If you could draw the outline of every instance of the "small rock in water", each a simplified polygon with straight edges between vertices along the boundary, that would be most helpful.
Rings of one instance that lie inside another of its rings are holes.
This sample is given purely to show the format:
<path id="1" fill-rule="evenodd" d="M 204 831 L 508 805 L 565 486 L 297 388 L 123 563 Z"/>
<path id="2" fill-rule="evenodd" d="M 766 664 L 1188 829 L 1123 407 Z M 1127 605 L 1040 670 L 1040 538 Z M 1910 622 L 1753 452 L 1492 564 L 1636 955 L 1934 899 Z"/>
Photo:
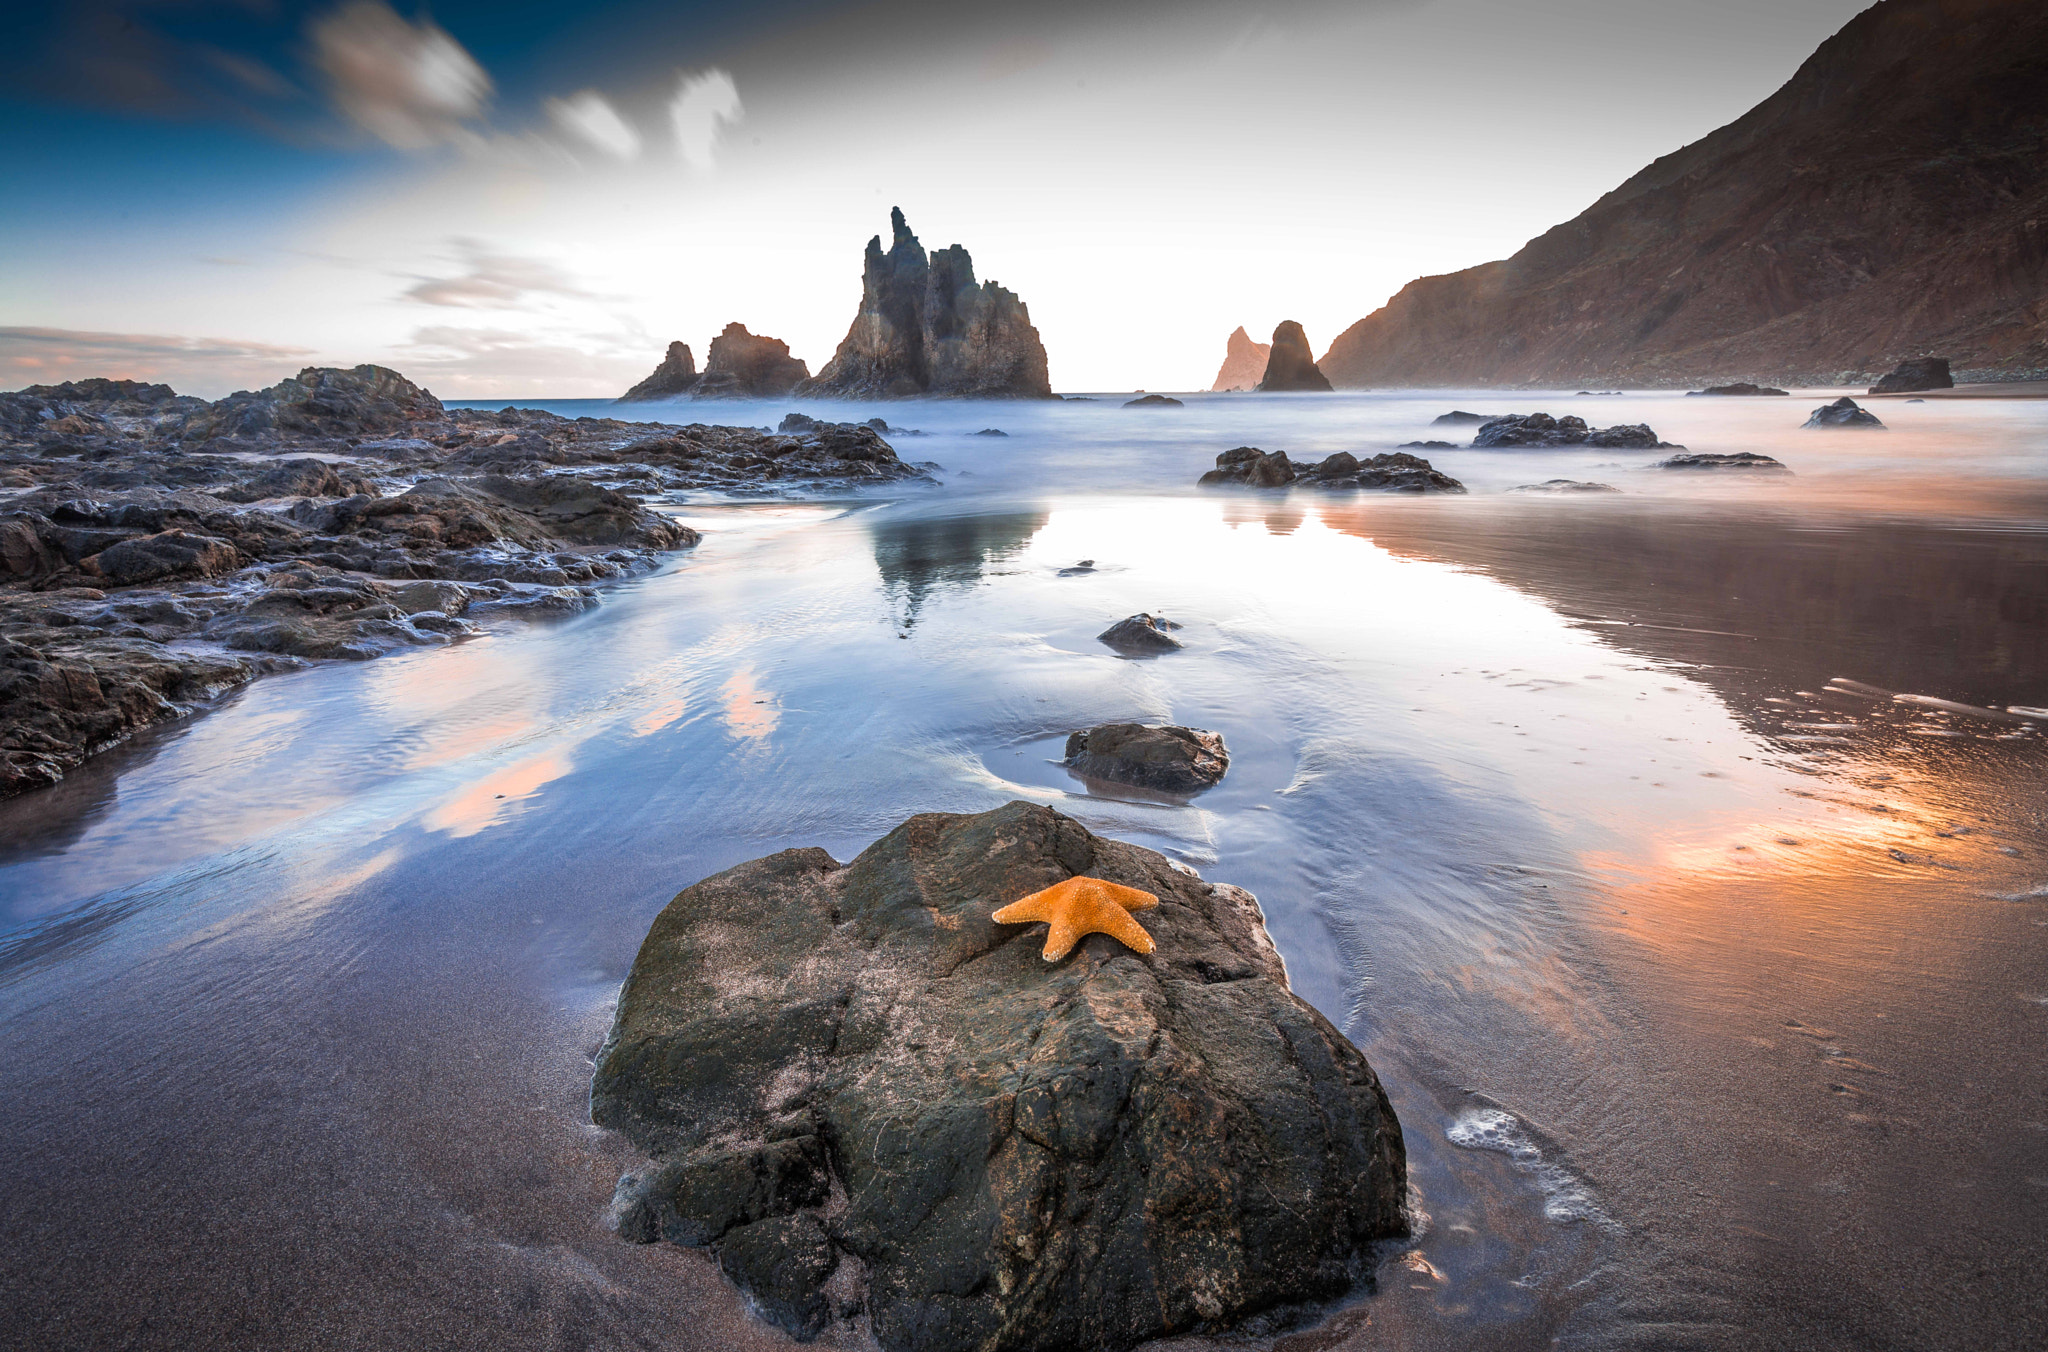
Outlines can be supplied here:
<path id="1" fill-rule="evenodd" d="M 1690 453 L 1670 457 L 1655 464 L 1654 468 L 1674 470 L 1727 470 L 1790 473 L 1788 468 L 1772 457 L 1750 452 L 1726 453 Z"/>
<path id="2" fill-rule="evenodd" d="M 1426 450 L 1453 450 L 1458 448 L 1454 443 L 1438 440 L 1420 440 L 1400 444 L 1396 449 L 1405 450 L 1428 449 Z"/>
<path id="3" fill-rule="evenodd" d="M 1117 622 L 1098 636 L 1098 640 L 1118 649 L 1135 652 L 1161 652 L 1181 649 L 1184 645 L 1167 631 L 1183 627 L 1162 616 L 1140 613 Z"/>
<path id="4" fill-rule="evenodd" d="M 1296 466 L 1283 451 L 1267 453 L 1253 447 L 1238 447 L 1217 456 L 1216 468 L 1203 474 L 1197 482 L 1203 486 L 1281 487 L 1299 482 L 1307 487 L 1329 490 L 1364 489 L 1404 492 L 1466 492 L 1463 484 L 1435 470 L 1428 461 L 1402 452 L 1384 453 L 1362 460 L 1347 452 L 1338 452 L 1321 461 Z"/>
<path id="5" fill-rule="evenodd" d="M 1149 394 L 1125 403 L 1124 408 L 1179 408 L 1184 406 L 1183 401 L 1157 394 Z"/>
<path id="6" fill-rule="evenodd" d="M 1221 734 L 1181 726 L 1114 723 L 1070 734 L 1063 764 L 1083 777 L 1173 794 L 1193 794 L 1212 787 L 1228 772 L 1229 756 Z"/>
<path id="7" fill-rule="evenodd" d="M 1761 386 L 1748 382 L 1737 382 L 1729 384 L 1709 387 L 1701 390 L 1688 391 L 1688 396 L 1723 396 L 1744 397 L 1767 396 L 1787 396 L 1789 391 L 1770 387 Z"/>
<path id="8" fill-rule="evenodd" d="M 1439 416 L 1432 420 L 1432 425 L 1444 426 L 1473 425 L 1482 424 L 1488 420 L 1487 416 L 1460 410 L 1455 410 Z"/>
<path id="9" fill-rule="evenodd" d="M 1061 577 L 1088 574 L 1096 571 L 1094 559 L 1084 559 L 1073 565 L 1060 569 L 1057 575 Z"/>
<path id="10" fill-rule="evenodd" d="M 1566 494 L 1584 493 L 1617 493 L 1621 490 L 1602 483 L 1587 481 L 1576 481 L 1559 478 L 1533 484 L 1520 485 L 1507 491 L 1518 493 Z"/>
<path id="11" fill-rule="evenodd" d="M 1874 415 L 1860 408 L 1853 399 L 1844 396 L 1833 403 L 1814 410 L 1803 427 L 1810 429 L 1867 429 L 1884 430 L 1884 424 Z"/>
<path id="12" fill-rule="evenodd" d="M 1556 418 L 1546 413 L 1539 412 L 1527 415 L 1508 414 L 1491 419 L 1481 425 L 1472 444 L 1474 448 L 1549 447 L 1584 445 L 1606 448 L 1661 449 L 1685 449 L 1681 446 L 1660 441 L 1653 430 L 1644 424 L 1620 425 L 1602 429 L 1591 428 L 1584 420 L 1574 415 Z"/>
<path id="13" fill-rule="evenodd" d="M 1008 434 L 1003 430 L 995 428 L 984 428 L 971 435 L 990 437 L 1007 437 Z"/>

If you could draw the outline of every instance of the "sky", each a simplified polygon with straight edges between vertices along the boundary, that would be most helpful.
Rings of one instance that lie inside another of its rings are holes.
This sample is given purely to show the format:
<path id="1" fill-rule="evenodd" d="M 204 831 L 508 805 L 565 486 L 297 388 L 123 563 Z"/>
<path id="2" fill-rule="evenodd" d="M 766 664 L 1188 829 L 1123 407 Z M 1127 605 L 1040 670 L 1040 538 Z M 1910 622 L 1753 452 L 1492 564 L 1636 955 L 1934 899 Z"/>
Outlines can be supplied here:
<path id="1" fill-rule="evenodd" d="M 1300 320 L 1317 351 L 1410 280 L 1504 257 L 1656 159 L 1732 120 L 1775 90 L 1864 0 L 1093 0 L 1004 5 L 957 0 L 551 3 L 455 0 L 423 9 L 376 0 L 89 0 L 0 7 L 0 388 L 98 375 L 157 380 L 209 397 L 270 384 L 308 365 L 384 364 L 451 398 L 613 396 L 648 373 L 676 338 L 698 357 L 728 321 L 786 340 L 815 373 L 831 357 L 859 303 L 862 249 L 899 205 L 928 249 L 957 243 L 1029 305 L 1059 391 L 1207 388 L 1238 325 L 1263 341 L 1282 319 Z"/>

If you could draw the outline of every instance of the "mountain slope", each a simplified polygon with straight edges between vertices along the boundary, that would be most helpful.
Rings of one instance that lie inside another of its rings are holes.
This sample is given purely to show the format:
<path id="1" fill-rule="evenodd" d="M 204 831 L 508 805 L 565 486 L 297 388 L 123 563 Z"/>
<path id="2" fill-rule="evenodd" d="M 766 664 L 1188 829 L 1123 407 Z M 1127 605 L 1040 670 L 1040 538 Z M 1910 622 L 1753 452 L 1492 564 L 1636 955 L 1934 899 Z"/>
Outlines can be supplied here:
<path id="1" fill-rule="evenodd" d="M 1778 92 L 1732 124 L 1650 165 L 1571 221 L 1549 230 L 1509 259 L 1415 282 L 1337 338 L 1319 365 L 1337 386 L 1699 381 L 1712 376 L 1775 376 L 1881 370 L 1904 358 L 1937 353 L 1963 368 L 2048 366 L 2048 6 L 2037 0 L 1880 0 L 1822 45 Z"/>

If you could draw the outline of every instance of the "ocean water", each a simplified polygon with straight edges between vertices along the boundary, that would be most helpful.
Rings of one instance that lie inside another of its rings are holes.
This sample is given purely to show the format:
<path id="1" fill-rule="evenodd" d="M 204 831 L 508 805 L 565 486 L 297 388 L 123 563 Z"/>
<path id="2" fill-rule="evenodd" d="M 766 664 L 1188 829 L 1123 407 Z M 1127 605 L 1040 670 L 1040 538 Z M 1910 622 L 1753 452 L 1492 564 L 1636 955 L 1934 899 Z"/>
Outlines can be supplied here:
<path id="1" fill-rule="evenodd" d="M 1177 411 L 1088 404 L 658 405 L 634 416 L 772 425 L 788 410 L 905 424 L 899 454 L 939 465 L 937 487 L 669 502 L 705 541 L 581 618 L 503 624 L 459 645 L 271 677 L 0 812 L 0 1342 L 37 1347 L 780 1347 L 699 1253 L 622 1245 L 603 1226 L 628 1151 L 584 1120 L 590 1059 L 647 922 L 680 887 L 740 860 L 807 843 L 846 859 L 910 813 L 1037 800 L 1259 894 L 1297 989 L 1361 1043 L 1389 1088 L 1408 1140 L 1418 1235 L 1388 1250 L 1375 1285 L 1313 1327 L 1251 1345 L 1311 1348 L 2026 1348 L 2048 1338 L 2048 799 L 2043 728 L 1890 699 L 1889 691 L 1990 708 L 2048 706 L 2048 401 L 1871 401 L 1887 433 L 1801 431 L 1825 391 L 1769 400 L 1424 392 L 1322 396 L 1193 396 Z M 1660 452 L 1422 451 L 1473 490 L 1464 497 L 1197 492 L 1217 452 L 1248 443 L 1303 459 L 1472 434 L 1429 424 L 1448 408 L 1642 422 L 1694 450 L 1770 453 L 1789 476 L 1686 475 L 1647 468 Z M 1054 762 L 1066 731 L 1125 717 L 1218 729 L 1234 756 L 1224 784 L 1184 805 L 1097 796 Z M 1185 652 L 1128 661 L 1093 635 L 1139 609 L 1181 621 Z M 1621 493 L 1541 498 L 1502 490 L 1562 476 L 1612 483 Z"/>

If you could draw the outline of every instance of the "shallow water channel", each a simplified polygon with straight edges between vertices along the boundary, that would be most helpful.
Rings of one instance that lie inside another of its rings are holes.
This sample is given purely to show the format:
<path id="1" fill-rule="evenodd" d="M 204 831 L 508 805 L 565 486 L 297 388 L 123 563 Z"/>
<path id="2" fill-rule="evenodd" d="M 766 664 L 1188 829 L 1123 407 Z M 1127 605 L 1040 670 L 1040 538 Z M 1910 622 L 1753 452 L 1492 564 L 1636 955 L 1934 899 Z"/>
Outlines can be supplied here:
<path id="1" fill-rule="evenodd" d="M 585 1120 L 590 1059 L 647 922 L 678 888 L 741 860 L 808 843 L 847 859 L 910 813 L 1037 800 L 1257 893 L 1298 990 L 1358 1040 L 1387 1084 L 1408 1140 L 1419 1233 L 1388 1251 L 1375 1287 L 1315 1325 L 1249 1341 L 1282 1348 L 2023 1348 L 2048 1336 L 2048 731 L 1824 688 L 1832 678 L 1977 705 L 2048 706 L 2048 402 L 1873 402 L 1889 434 L 1799 432 L 1814 398 L 1738 401 L 1436 393 L 1213 398 L 1157 413 L 1096 404 L 801 408 L 920 427 L 894 444 L 944 482 L 883 497 L 674 502 L 704 544 L 571 621 L 501 625 L 458 645 L 274 676 L 0 811 L 0 1342 L 27 1347 L 780 1347 L 699 1253 L 619 1243 L 603 1220 L 626 1150 Z M 1464 497 L 1197 494 L 1190 485 L 1218 451 L 1249 443 L 1307 459 L 1471 432 L 1428 425 L 1448 407 L 1642 421 L 1695 450 L 1763 450 L 1795 474 L 1731 479 L 1648 470 L 1654 452 L 1424 452 L 1474 490 Z M 1218 729 L 1234 756 L 1224 784 L 1184 805 L 1097 796 L 1054 762 L 1067 730 L 1120 718 Z M 1185 652 L 1129 661 L 1093 635 L 1139 609 L 1180 620 Z M 673 420 L 773 423 L 781 404 L 655 409 Z M 1600 478 L 1624 492 L 1556 499 L 1500 491 L 1553 477 Z"/>

